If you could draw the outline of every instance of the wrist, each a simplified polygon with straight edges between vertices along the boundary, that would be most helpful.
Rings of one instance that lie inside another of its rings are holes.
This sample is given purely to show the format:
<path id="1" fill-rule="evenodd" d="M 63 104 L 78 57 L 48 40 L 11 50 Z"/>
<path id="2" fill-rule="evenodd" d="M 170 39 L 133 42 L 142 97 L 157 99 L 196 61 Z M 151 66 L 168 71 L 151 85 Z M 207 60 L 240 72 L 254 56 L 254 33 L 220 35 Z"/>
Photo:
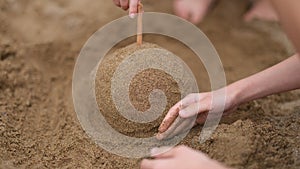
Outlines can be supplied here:
<path id="1" fill-rule="evenodd" d="M 227 98 L 229 102 L 230 105 L 232 105 L 232 107 L 235 107 L 247 102 L 251 100 L 251 96 L 250 92 L 253 90 L 249 89 L 249 85 L 241 80 L 227 86 Z"/>

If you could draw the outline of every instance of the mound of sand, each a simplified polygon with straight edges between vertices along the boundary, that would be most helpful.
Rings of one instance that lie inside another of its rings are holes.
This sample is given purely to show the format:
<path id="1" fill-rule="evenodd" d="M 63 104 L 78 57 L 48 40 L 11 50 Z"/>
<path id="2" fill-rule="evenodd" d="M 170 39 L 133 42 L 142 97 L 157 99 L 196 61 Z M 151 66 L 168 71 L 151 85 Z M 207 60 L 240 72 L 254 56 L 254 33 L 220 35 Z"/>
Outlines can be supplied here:
<path id="1" fill-rule="evenodd" d="M 170 107 L 180 100 L 180 94 L 179 87 L 177 83 L 170 74 L 168 74 L 162 70 L 150 68 L 138 73 L 130 82 L 129 91 L 129 96 L 131 103 L 138 111 L 144 112 L 151 107 L 148 97 L 153 89 L 159 89 L 164 92 L 167 100 L 167 106 L 163 113 L 164 114 L 154 121 L 147 123 L 137 123 L 127 119 L 120 114 L 115 105 L 112 98 L 111 87 L 112 79 L 115 72 L 118 67 L 123 60 L 128 57 L 136 51 L 145 49 L 156 48 L 161 48 L 158 46 L 150 43 L 146 43 L 139 47 L 135 43 L 126 47 L 118 49 L 115 51 L 107 55 L 100 64 L 98 69 L 96 81 L 96 97 L 100 109 L 109 124 L 116 130 L 126 135 L 138 137 L 150 137 L 155 134 L 160 123 Z"/>

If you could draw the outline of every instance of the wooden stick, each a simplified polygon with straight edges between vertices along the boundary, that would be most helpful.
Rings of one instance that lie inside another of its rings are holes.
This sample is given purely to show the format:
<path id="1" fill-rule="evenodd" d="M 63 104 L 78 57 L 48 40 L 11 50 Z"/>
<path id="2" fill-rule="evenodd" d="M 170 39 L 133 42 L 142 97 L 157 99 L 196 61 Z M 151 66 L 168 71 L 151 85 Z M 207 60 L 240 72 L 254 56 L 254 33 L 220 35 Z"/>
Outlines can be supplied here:
<path id="1" fill-rule="evenodd" d="M 141 2 L 139 2 L 138 7 L 138 11 L 137 26 L 137 45 L 140 45 L 138 46 L 142 45 L 142 37 L 143 39 L 142 34 L 143 29 L 142 24 L 143 24 L 142 20 L 143 6 Z"/>

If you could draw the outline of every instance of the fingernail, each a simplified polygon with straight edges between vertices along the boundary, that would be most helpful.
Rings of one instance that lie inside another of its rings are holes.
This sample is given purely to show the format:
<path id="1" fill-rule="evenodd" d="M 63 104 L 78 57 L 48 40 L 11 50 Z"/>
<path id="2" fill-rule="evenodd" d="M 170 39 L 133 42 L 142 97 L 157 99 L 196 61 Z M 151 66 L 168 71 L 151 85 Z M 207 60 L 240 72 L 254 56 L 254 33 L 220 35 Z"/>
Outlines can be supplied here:
<path id="1" fill-rule="evenodd" d="M 131 13 L 130 15 L 129 13 L 129 17 L 132 19 L 133 19 L 137 16 L 136 15 L 135 13 Z"/>

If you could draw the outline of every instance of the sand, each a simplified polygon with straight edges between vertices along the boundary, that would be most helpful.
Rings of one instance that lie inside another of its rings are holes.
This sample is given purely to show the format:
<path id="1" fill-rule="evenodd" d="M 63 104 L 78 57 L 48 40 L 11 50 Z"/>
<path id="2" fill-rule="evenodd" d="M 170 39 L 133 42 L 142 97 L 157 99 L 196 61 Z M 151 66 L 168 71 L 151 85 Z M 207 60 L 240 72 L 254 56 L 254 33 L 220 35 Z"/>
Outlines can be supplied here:
<path id="1" fill-rule="evenodd" d="M 147 43 L 139 47 L 135 44 L 132 44 L 126 47 L 117 50 L 103 59 L 98 69 L 96 80 L 96 92 L 97 102 L 101 111 L 108 123 L 120 132 L 129 136 L 140 137 L 150 137 L 154 136 L 160 123 L 170 107 L 180 100 L 180 93 L 179 88 L 176 82 L 172 77 L 172 76 L 158 69 L 146 69 L 139 73 L 132 79 L 128 90 L 130 101 L 136 110 L 143 112 L 150 108 L 150 103 L 148 99 L 150 92 L 154 89 L 161 89 L 166 95 L 168 102 L 162 116 L 153 122 L 147 123 L 136 123 L 125 118 L 119 113 L 113 100 L 112 101 L 111 83 L 114 73 L 121 62 L 130 56 L 130 55 L 139 50 L 147 49 L 160 48 L 156 45 Z M 127 97 L 121 92 L 117 94 L 124 99 Z"/>
<path id="2" fill-rule="evenodd" d="M 72 74 L 76 58 L 83 44 L 91 34 L 106 23 L 118 17 L 127 14 L 114 7 L 110 1 L 101 2 L 97 0 L 79 1 L 51 0 L 43 1 L 35 0 L 13 1 L 0 0 L 0 106 L 0 168 L 133 168 L 138 168 L 140 159 L 128 159 L 114 155 L 104 150 L 92 141 L 82 129 L 74 111 L 71 92 Z M 198 144 L 198 137 L 202 126 L 195 127 L 181 143 L 205 152 L 211 157 L 233 167 L 240 168 L 299 168 L 300 164 L 299 104 L 300 95 L 299 91 L 293 91 L 264 98 L 241 106 L 238 110 L 228 117 L 224 117 L 221 123 L 211 138 L 203 144 Z M 238 0 L 229 1 L 221 0 L 211 12 L 202 24 L 197 25 L 205 32 L 215 46 L 219 53 L 224 66 L 228 83 L 232 82 L 259 71 L 276 63 L 288 57 L 292 51 L 284 35 L 277 24 L 259 22 L 245 23 L 241 21 L 242 14 L 248 7 L 245 2 Z M 149 35 L 145 35 L 145 41 L 157 44 L 183 58 L 195 73 L 201 91 L 206 91 L 210 89 L 206 73 L 200 63 L 193 60 L 194 54 L 188 50 L 180 43 L 168 38 Z M 128 131 L 120 129 L 123 133 L 145 137 L 153 134 L 157 128 L 157 120 L 154 125 L 131 127 Z M 172 13 L 170 0 L 160 2 L 145 1 L 145 10 Z M 138 79 L 149 74 L 162 78 L 168 76 L 160 71 L 149 70 L 135 77 Z M 140 109 L 147 108 L 148 103 L 144 102 Z M 126 46 L 133 42 L 124 42 L 120 47 Z M 176 102 L 178 98 L 174 98 L 168 105 Z M 141 129 L 145 129 L 145 135 L 140 134 Z M 173 83 L 170 77 L 168 84 Z M 133 84 L 132 92 L 136 92 Z M 119 128 L 117 122 L 114 127 Z"/>

